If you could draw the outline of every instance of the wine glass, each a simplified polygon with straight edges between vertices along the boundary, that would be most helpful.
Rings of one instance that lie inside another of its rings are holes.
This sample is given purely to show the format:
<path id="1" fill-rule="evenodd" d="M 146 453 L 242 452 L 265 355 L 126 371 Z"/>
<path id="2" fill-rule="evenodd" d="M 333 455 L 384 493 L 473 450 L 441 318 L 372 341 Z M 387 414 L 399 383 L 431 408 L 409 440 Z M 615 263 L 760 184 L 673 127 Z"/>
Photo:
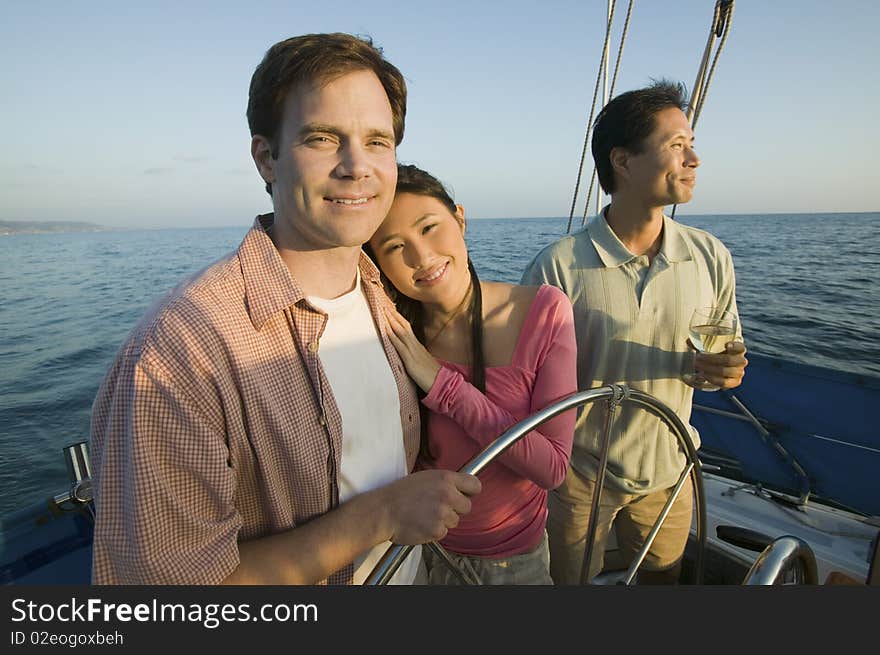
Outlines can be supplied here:
<path id="1" fill-rule="evenodd" d="M 699 307 L 694 310 L 689 326 L 690 341 L 698 351 L 705 353 L 719 353 L 724 352 L 726 344 L 735 339 L 737 330 L 737 317 L 730 312 L 717 307 Z M 706 383 L 701 385 L 696 382 L 696 374 L 691 370 L 682 376 L 687 384 L 703 391 L 718 391 L 720 387 Z"/>

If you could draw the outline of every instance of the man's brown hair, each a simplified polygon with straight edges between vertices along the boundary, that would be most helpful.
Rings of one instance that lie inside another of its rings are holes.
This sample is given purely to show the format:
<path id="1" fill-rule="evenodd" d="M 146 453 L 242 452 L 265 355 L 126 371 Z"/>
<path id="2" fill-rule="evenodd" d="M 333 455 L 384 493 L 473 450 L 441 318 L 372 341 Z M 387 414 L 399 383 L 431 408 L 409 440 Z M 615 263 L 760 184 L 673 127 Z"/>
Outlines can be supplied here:
<path id="1" fill-rule="evenodd" d="M 299 35 L 277 43 L 269 49 L 253 74 L 250 85 L 247 115 L 251 135 L 261 135 L 269 141 L 273 159 L 278 157 L 278 141 L 285 99 L 292 88 L 301 84 L 328 82 L 345 74 L 365 70 L 375 73 L 382 85 L 390 102 L 396 145 L 400 144 L 404 136 L 407 91 L 403 76 L 395 66 L 383 58 L 382 49 L 374 46 L 370 37 L 358 37 L 342 33 Z M 267 183 L 267 190 L 271 195 L 271 184 Z"/>

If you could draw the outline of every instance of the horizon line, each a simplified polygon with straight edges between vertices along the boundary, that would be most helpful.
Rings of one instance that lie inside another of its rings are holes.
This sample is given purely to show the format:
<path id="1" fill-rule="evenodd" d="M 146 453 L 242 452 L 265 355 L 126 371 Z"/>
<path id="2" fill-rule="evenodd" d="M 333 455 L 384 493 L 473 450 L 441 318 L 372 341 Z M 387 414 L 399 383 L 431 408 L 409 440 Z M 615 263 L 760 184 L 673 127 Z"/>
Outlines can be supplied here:
<path id="1" fill-rule="evenodd" d="M 146 230 L 163 229 L 206 229 L 229 228 L 247 226 L 252 222 L 232 223 L 208 225 L 195 225 L 197 224 L 168 226 L 158 225 L 116 225 L 78 220 L 43 220 L 21 219 L 0 219 L 0 223 L 22 223 L 50 225 L 60 225 L 67 224 L 99 227 L 108 230 L 135 230 L 142 229 Z M 725 212 L 703 213 L 676 213 L 681 217 L 751 216 L 817 215 L 825 215 L 880 214 L 880 210 L 862 210 L 858 211 L 820 211 L 802 212 L 790 211 L 768 212 Z M 567 221 L 569 217 L 563 216 L 482 216 L 468 218 L 472 221 L 493 220 L 554 220 Z"/>

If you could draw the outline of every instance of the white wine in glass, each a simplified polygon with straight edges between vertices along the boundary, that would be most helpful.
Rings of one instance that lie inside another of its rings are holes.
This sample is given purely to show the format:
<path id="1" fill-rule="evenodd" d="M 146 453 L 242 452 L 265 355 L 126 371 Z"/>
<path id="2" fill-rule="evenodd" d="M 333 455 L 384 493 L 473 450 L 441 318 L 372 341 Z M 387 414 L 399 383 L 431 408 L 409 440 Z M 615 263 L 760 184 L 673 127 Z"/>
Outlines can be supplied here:
<path id="1" fill-rule="evenodd" d="M 709 353 L 719 353 L 724 352 L 726 343 L 735 340 L 737 329 L 737 318 L 734 314 L 716 307 L 702 307 L 694 310 L 689 327 L 690 340 L 700 352 Z M 706 383 L 701 385 L 696 383 L 696 376 L 694 372 L 684 373 L 683 379 L 688 384 L 704 391 L 718 391 L 720 387 Z"/>

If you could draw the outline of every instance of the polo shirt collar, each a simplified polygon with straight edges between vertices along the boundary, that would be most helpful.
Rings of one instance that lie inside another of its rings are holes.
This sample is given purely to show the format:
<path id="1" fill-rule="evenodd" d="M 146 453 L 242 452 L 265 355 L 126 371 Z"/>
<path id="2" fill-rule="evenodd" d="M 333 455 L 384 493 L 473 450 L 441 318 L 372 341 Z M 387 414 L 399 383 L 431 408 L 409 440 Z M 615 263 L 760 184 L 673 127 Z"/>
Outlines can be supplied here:
<path id="1" fill-rule="evenodd" d="M 683 229 L 679 223 L 673 219 L 664 215 L 664 237 L 661 246 L 660 253 L 671 263 L 686 261 L 691 260 L 691 254 L 686 242 Z"/>
<path id="2" fill-rule="evenodd" d="M 600 213 L 591 218 L 587 225 L 587 230 L 600 259 L 605 266 L 610 268 L 622 266 L 637 257 L 628 250 L 609 226 L 605 217 L 608 205 Z M 658 254 L 671 263 L 689 260 L 691 256 L 684 239 L 681 227 L 672 219 L 664 215 L 663 240 Z"/>
<path id="3" fill-rule="evenodd" d="M 608 268 L 619 267 L 635 258 L 635 257 L 620 240 L 609 226 L 605 217 L 608 207 L 607 205 L 600 213 L 591 218 L 587 225 L 587 230 L 591 240 L 603 264 Z"/>
<path id="4" fill-rule="evenodd" d="M 272 225 L 275 217 L 272 213 L 256 216 L 253 226 L 240 245 L 238 255 L 241 264 L 246 296 L 246 307 L 251 321 L 256 329 L 260 330 L 269 318 L 289 307 L 305 300 L 306 296 L 301 286 L 291 274 L 266 230 Z M 376 285 L 381 285 L 379 271 L 370 259 L 361 251 L 358 265 L 362 279 Z"/>

